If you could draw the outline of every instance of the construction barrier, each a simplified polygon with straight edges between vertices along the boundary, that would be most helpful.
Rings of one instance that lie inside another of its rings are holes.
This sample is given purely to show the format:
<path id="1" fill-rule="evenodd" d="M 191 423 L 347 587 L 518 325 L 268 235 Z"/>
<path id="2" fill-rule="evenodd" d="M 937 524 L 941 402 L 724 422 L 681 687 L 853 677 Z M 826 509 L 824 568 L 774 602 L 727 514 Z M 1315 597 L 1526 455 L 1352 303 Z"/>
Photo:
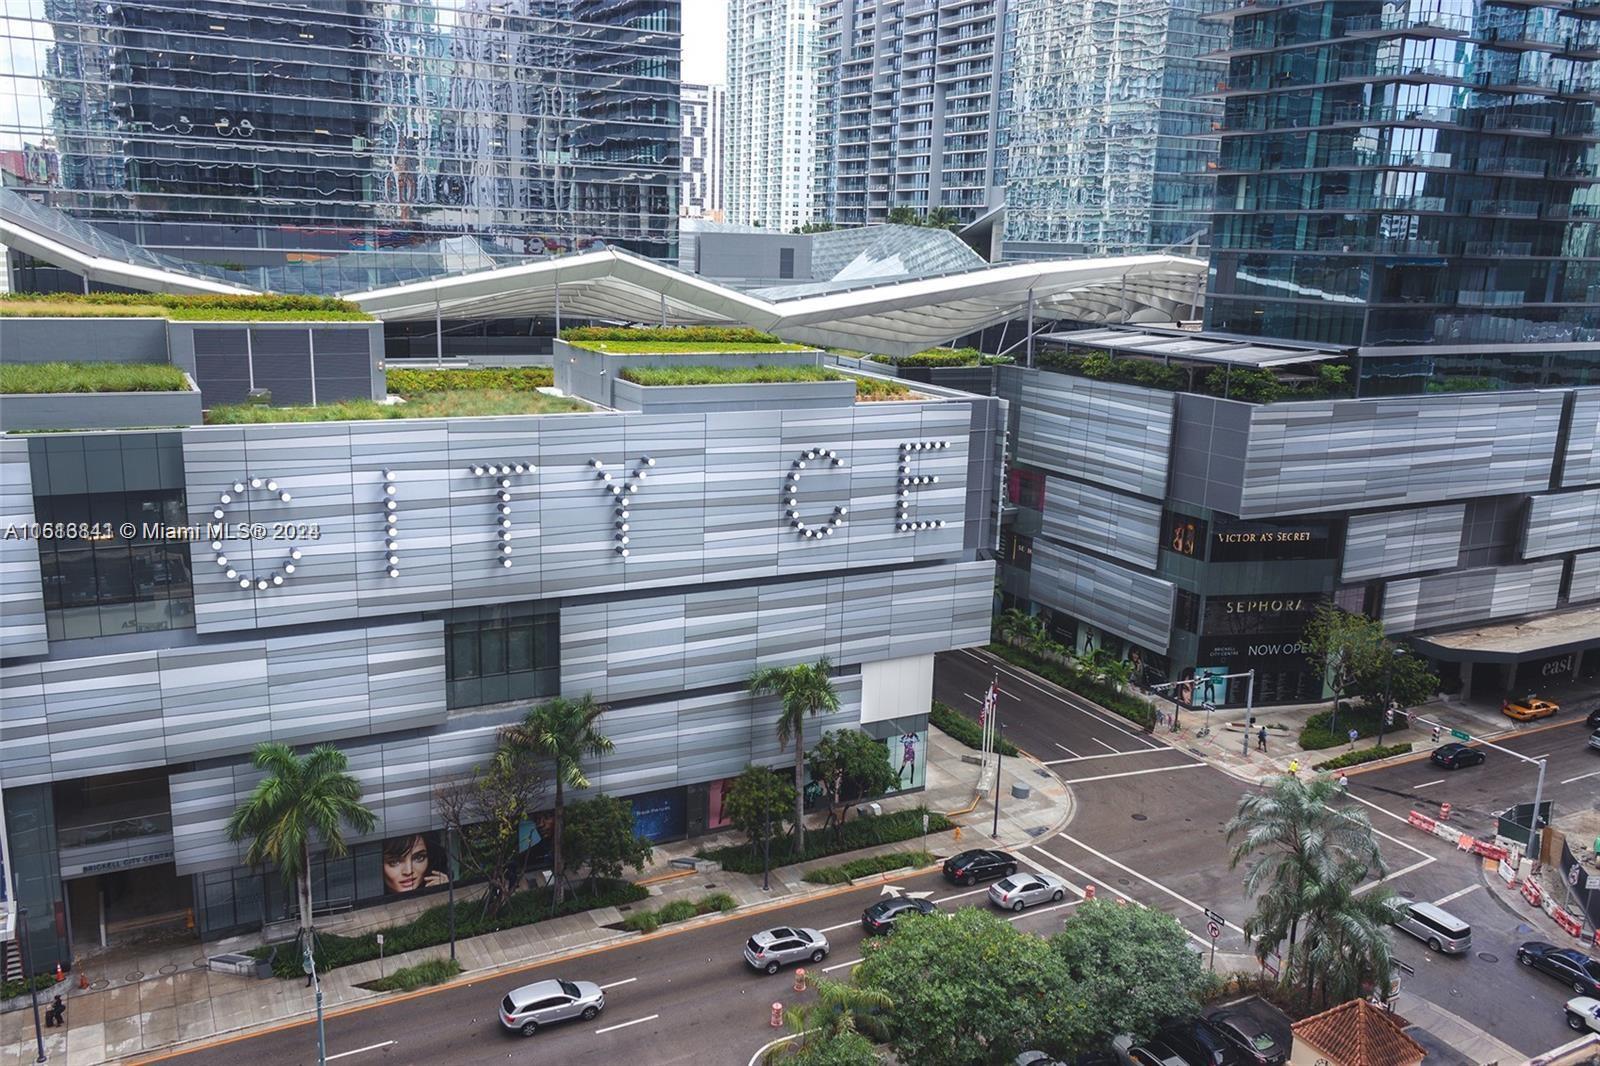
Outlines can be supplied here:
<path id="1" fill-rule="evenodd" d="M 1566 911 L 1564 907 L 1558 907 L 1552 912 L 1551 916 L 1562 928 L 1575 937 L 1582 937 L 1582 922 L 1575 918 Z"/>
<path id="2" fill-rule="evenodd" d="M 1433 819 L 1414 810 L 1409 812 L 1408 819 L 1409 824 L 1426 832 L 1432 833 L 1435 829 L 1438 823 Z"/>
<path id="3" fill-rule="evenodd" d="M 1480 856 L 1500 862 L 1505 862 L 1509 855 L 1509 850 L 1500 845 L 1480 840 L 1473 840 L 1472 851 Z"/>
<path id="4" fill-rule="evenodd" d="M 781 1002 L 773 1002 L 771 1006 L 770 1026 L 773 1028 L 782 1028 L 784 1024 L 784 1009 Z"/>
<path id="5" fill-rule="evenodd" d="M 802 967 L 798 967 L 795 972 L 795 978 L 793 986 L 794 991 L 798 993 L 802 993 L 806 991 L 806 970 Z"/>
<path id="6" fill-rule="evenodd" d="M 1477 842 L 1473 837 L 1467 834 L 1458 834 L 1456 838 L 1456 846 L 1459 851 L 1468 851 L 1472 850 Z"/>
<path id="7" fill-rule="evenodd" d="M 1439 819 L 1441 821 L 1446 821 L 1449 819 L 1451 812 L 1451 805 L 1447 802 L 1441 804 Z"/>
<path id="8" fill-rule="evenodd" d="M 1499 862 L 1498 867 L 1498 872 L 1501 879 L 1510 887 L 1516 888 L 1518 884 L 1516 867 L 1509 862 L 1506 858 L 1502 858 Z"/>
<path id="9" fill-rule="evenodd" d="M 1528 903 L 1534 906 L 1541 906 L 1543 899 L 1542 893 L 1537 883 L 1530 878 L 1522 883 L 1521 893 Z"/>

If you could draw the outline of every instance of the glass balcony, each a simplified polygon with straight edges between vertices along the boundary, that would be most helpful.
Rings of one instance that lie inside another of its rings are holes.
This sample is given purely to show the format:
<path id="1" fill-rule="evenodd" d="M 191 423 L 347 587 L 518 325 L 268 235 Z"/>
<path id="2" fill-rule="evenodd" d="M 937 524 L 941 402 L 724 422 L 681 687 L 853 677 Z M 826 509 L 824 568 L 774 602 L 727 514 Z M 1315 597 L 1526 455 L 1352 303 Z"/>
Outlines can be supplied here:
<path id="1" fill-rule="evenodd" d="M 171 813 L 154 813 L 147 815 L 123 818 L 77 826 L 59 826 L 57 833 L 57 842 L 60 849 L 78 848 L 101 845 L 143 837 L 170 835 L 172 831 Z"/>

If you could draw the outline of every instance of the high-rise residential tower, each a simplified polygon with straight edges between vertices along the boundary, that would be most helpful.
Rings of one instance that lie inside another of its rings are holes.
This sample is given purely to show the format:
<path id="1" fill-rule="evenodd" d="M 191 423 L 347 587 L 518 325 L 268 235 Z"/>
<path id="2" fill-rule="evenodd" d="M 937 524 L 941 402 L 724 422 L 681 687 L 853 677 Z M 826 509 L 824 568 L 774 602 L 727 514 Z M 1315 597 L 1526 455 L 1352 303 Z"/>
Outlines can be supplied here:
<path id="1" fill-rule="evenodd" d="M 1212 132 L 1222 108 L 1200 96 L 1222 77 L 1226 65 L 1209 55 L 1225 45 L 1226 31 L 1216 23 L 1200 21 L 1204 0 L 1011 0 L 1015 14 L 1014 65 L 1007 118 L 1008 142 L 1004 252 L 1006 258 L 1059 255 L 1066 251 L 1094 254 L 1134 254 L 1207 241 L 1213 181 L 1207 167 L 1216 161 L 1217 142 Z"/>
<path id="2" fill-rule="evenodd" d="M 681 89 L 681 178 L 679 208 L 680 216 L 720 221 L 724 215 L 724 131 L 727 95 L 726 87 L 719 85 L 698 85 L 685 83 Z"/>
<path id="3" fill-rule="evenodd" d="M 812 176 L 816 120 L 815 59 L 817 14 L 815 0 L 730 0 L 728 11 L 727 58 L 726 183 L 724 188 L 728 221 L 787 231 L 811 221 L 813 214 Z"/>
<path id="4" fill-rule="evenodd" d="M 1600 7 L 1561 0 L 1527 2 L 1356 4 L 1326 2 L 1233 6 L 1217 17 L 1232 30 L 1228 69 L 1214 89 L 1224 102 L 1207 325 L 1221 331 L 1347 345 L 1530 345 L 1526 358 L 1542 359 L 1547 346 L 1600 341 L 1600 48 Z"/>
<path id="5" fill-rule="evenodd" d="M 0 70 L 15 98 L 17 121 L 0 128 L 0 156 L 9 184 L 149 249 L 218 265 L 269 266 L 347 252 L 396 253 L 460 236 L 491 240 L 516 255 L 605 242 L 665 258 L 675 253 L 678 179 L 679 0 L 211 0 L 176 5 L 155 0 L 42 0 L 4 8 L 0 22 L 11 47 L 0 50 Z"/>
<path id="6" fill-rule="evenodd" d="M 943 209 L 950 221 L 971 222 L 998 203 L 1006 165 L 1000 127 L 1007 11 L 1016 0 L 823 0 L 820 8 L 817 143 L 818 218 L 844 225 L 882 224 L 897 207 L 923 215 Z"/>

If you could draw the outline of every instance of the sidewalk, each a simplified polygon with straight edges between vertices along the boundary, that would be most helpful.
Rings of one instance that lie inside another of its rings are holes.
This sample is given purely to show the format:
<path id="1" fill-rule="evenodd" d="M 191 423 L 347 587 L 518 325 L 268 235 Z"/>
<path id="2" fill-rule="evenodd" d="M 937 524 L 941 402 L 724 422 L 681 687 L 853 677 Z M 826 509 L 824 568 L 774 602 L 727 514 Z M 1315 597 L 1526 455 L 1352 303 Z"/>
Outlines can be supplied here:
<path id="1" fill-rule="evenodd" d="M 191 942 L 160 948 L 107 953 L 88 962 L 92 988 L 79 991 L 74 978 L 40 993 L 41 1010 L 58 993 L 67 1001 L 67 1028 L 43 1030 L 50 1061 L 79 1066 L 152 1054 L 246 1029 L 297 1021 L 315 1012 L 314 992 L 298 980 L 258 979 L 211 972 L 204 967 L 207 956 L 257 947 L 261 938 L 242 937 L 213 943 Z M 995 844 L 1015 848 L 1061 829 L 1073 814 L 1071 792 L 1050 769 L 1022 757 L 1003 761 L 998 838 L 989 836 L 995 810 L 991 796 L 973 801 L 980 770 L 974 753 L 930 726 L 925 791 L 881 800 L 885 812 L 922 806 L 951 815 L 960 828 L 927 836 L 927 848 L 938 856 Z M 802 881 L 807 870 L 866 855 L 921 848 L 921 837 L 771 870 L 769 893 L 761 889 L 761 876 L 673 867 L 672 860 L 692 857 L 699 850 L 739 841 L 734 833 L 722 833 L 656 847 L 652 864 L 637 878 L 652 894 L 640 907 L 656 908 L 673 899 L 698 899 L 714 891 L 728 891 L 739 903 L 739 912 L 839 890 Z M 572 950 L 639 938 L 639 934 L 609 928 L 625 916 L 616 908 L 603 908 L 457 942 L 457 956 L 470 980 L 531 964 Z M 448 955 L 447 944 L 337 969 L 323 975 L 324 1011 L 337 1011 L 386 996 L 356 986 L 407 965 Z M 319 930 L 349 935 L 394 924 L 444 900 L 436 896 L 373 907 L 319 921 Z M 20 1007 L 0 1016 L 0 1066 L 27 1066 L 37 1058 L 32 1019 L 24 997 Z M 720 920 L 715 914 L 664 928 L 662 933 Z M 1026 783 L 1028 796 L 1013 796 L 1013 784 Z"/>

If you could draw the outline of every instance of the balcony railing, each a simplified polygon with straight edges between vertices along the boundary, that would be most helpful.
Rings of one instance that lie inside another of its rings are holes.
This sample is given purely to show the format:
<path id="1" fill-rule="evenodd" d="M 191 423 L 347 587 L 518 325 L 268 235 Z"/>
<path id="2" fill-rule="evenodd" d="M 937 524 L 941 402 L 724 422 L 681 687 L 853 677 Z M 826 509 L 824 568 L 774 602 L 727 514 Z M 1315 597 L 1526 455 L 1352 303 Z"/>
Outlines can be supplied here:
<path id="1" fill-rule="evenodd" d="M 1471 290 L 1458 290 L 1456 302 L 1464 306 L 1478 306 L 1487 307 L 1514 306 L 1525 302 L 1525 294 L 1521 292 Z"/>
<path id="2" fill-rule="evenodd" d="M 1495 200 L 1476 200 L 1471 203 L 1471 213 L 1480 216 L 1511 217 L 1521 217 L 1532 218 L 1539 216 L 1541 204 L 1537 201 Z"/>
<path id="3" fill-rule="evenodd" d="M 1524 256 L 1532 254 L 1532 242 L 1468 241 L 1463 244 L 1463 254 L 1469 256 Z"/>
<path id="4" fill-rule="evenodd" d="M 135 838 L 172 834 L 172 824 L 170 812 L 125 818 L 79 826 L 59 826 L 57 830 L 57 845 L 62 849 L 102 845 Z"/>

